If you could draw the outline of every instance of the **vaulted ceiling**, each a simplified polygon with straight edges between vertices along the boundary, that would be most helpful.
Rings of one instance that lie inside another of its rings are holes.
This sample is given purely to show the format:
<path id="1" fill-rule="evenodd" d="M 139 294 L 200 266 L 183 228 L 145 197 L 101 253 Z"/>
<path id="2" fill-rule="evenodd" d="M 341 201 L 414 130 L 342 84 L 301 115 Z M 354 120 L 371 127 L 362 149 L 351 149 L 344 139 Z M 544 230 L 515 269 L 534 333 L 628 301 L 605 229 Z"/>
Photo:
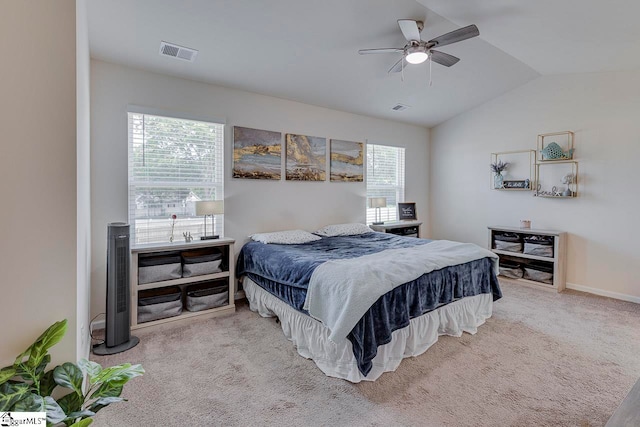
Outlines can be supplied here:
<path id="1" fill-rule="evenodd" d="M 640 11 L 640 2 L 629 0 L 611 0 L 605 4 L 594 0 L 539 0 L 535 2 L 447 0 L 268 0 L 88 0 L 90 49 L 92 57 L 137 68 L 355 113 L 431 127 L 544 74 L 640 69 L 640 27 L 633 22 Z M 359 48 L 402 47 L 406 43 L 395 21 L 405 18 L 425 21 L 422 39 L 427 40 L 471 23 L 479 27 L 481 36 L 439 49 L 462 59 L 450 68 L 428 63 L 408 66 L 403 73 L 388 75 L 387 70 L 400 58 L 399 54 L 358 55 Z M 159 47 L 162 40 L 199 50 L 196 61 L 192 63 L 159 55 Z M 411 106 L 406 111 L 395 111 L 390 108 L 399 103 Z"/>

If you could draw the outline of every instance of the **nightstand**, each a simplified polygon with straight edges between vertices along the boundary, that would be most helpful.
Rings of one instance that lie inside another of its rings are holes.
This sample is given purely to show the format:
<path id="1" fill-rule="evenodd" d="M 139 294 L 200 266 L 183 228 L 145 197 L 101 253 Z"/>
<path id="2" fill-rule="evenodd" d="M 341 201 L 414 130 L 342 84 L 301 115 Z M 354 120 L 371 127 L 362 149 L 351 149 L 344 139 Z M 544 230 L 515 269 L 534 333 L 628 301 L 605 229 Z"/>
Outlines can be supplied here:
<path id="1" fill-rule="evenodd" d="M 375 231 L 393 234 L 402 236 L 413 237 L 419 238 L 419 230 L 422 222 L 409 220 L 407 221 L 403 221 L 387 222 L 383 224 L 375 225 L 369 225 L 369 227 Z"/>

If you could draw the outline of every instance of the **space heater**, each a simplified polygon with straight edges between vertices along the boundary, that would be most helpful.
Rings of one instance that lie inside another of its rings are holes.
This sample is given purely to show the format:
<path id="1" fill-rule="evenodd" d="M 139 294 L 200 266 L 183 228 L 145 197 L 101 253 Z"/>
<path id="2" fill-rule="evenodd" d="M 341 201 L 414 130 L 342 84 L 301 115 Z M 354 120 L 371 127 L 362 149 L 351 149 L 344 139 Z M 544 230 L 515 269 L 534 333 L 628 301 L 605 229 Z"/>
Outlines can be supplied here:
<path id="1" fill-rule="evenodd" d="M 107 234 L 108 239 L 107 256 L 107 279 L 105 337 L 104 343 L 92 348 L 95 355 L 108 355 L 123 352 L 133 347 L 139 343 L 139 339 L 130 333 L 130 263 L 129 259 L 130 239 L 129 225 L 125 223 L 109 223 Z"/>

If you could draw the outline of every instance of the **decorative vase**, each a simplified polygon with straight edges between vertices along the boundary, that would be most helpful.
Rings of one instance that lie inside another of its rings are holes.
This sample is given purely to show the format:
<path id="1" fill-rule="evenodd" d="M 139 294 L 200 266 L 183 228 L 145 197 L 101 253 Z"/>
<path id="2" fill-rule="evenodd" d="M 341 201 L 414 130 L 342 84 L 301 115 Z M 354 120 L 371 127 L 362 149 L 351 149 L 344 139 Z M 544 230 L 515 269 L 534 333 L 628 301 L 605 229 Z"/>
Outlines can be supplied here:
<path id="1" fill-rule="evenodd" d="M 499 189 L 503 188 L 503 183 L 504 179 L 502 173 L 496 173 L 494 176 L 494 187 L 495 189 Z"/>

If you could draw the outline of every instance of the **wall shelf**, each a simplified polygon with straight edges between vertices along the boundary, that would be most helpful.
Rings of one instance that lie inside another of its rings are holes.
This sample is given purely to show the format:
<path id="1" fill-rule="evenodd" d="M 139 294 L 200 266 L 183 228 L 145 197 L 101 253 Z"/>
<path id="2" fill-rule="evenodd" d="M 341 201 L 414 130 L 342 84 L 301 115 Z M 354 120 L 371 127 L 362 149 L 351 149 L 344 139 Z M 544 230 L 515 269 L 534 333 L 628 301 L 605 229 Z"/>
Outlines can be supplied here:
<path id="1" fill-rule="evenodd" d="M 534 150 L 518 150 L 514 151 L 507 151 L 491 153 L 491 163 L 496 163 L 500 161 L 510 163 L 503 174 L 503 183 L 501 187 L 497 187 L 495 179 L 496 174 L 490 172 L 490 188 L 494 190 L 503 191 L 531 191 L 535 186 L 534 181 L 535 173 L 534 168 L 536 155 Z"/>
<path id="2" fill-rule="evenodd" d="M 571 152 L 574 148 L 574 132 L 570 131 L 562 131 L 560 132 L 556 132 L 543 134 L 539 134 L 537 140 L 536 161 L 537 163 L 544 162 L 553 162 L 564 161 L 573 159 L 573 154 L 568 157 L 556 159 L 544 159 L 542 155 L 542 150 L 550 143 L 554 142 L 560 146 L 563 152 Z"/>
<path id="3" fill-rule="evenodd" d="M 535 180 L 537 184 L 534 192 L 534 196 L 546 198 L 563 199 L 568 199 L 578 197 L 579 174 L 578 173 L 578 162 L 573 160 L 564 160 L 560 161 L 556 161 L 536 163 L 535 168 Z M 572 175 L 572 182 L 568 184 L 563 182 L 564 178 L 570 174 Z M 566 190 L 570 190 L 571 194 L 567 194 Z"/>

